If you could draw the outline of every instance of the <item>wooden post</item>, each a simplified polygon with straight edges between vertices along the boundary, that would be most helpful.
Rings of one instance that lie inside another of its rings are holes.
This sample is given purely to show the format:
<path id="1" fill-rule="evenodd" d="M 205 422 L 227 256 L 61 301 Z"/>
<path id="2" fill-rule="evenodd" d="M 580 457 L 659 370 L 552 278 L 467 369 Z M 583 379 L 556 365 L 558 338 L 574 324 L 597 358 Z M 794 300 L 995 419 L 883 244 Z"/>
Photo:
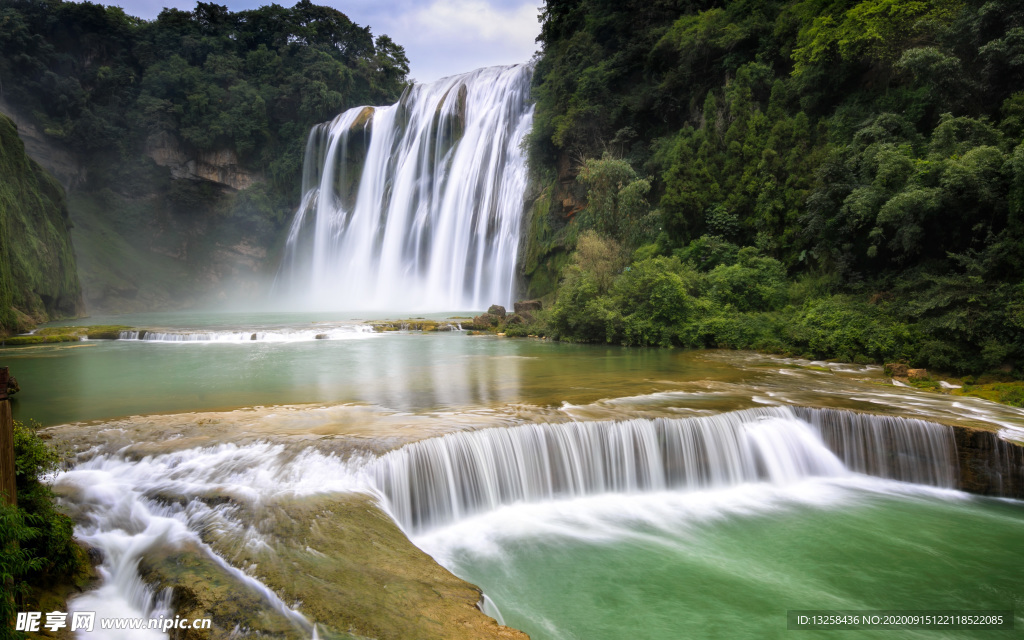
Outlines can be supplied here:
<path id="1" fill-rule="evenodd" d="M 14 449 L 13 416 L 8 393 L 9 367 L 0 367 L 0 499 L 5 504 L 15 506 L 17 502 L 16 487 Z"/>

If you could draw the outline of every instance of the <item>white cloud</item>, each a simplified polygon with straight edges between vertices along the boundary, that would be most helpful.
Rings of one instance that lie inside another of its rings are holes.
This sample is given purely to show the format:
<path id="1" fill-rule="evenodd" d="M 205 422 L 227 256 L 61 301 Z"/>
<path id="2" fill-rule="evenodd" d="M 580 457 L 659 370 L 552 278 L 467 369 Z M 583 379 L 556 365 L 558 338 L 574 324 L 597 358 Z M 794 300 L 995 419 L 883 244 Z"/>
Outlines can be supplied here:
<path id="1" fill-rule="evenodd" d="M 336 7 L 357 24 L 370 27 L 374 35 L 386 34 L 405 48 L 410 61 L 411 77 L 422 82 L 429 82 L 444 76 L 465 72 L 484 66 L 527 62 L 538 47 L 534 42 L 541 29 L 537 17 L 541 0 L 314 0 L 313 3 Z M 193 10 L 196 0 L 98 0 L 112 4 L 120 4 L 130 14 L 153 20 L 163 6 L 172 6 L 185 10 Z M 268 4 L 275 0 L 213 0 L 237 11 Z M 294 0 L 276 0 L 280 5 L 293 6 Z"/>
<path id="2" fill-rule="evenodd" d="M 443 76 L 467 71 L 484 66 L 524 62 L 530 59 L 536 49 L 535 39 L 539 32 L 537 0 L 527 0 L 512 6 L 502 6 L 482 0 L 435 0 L 431 5 L 388 17 L 379 14 L 379 25 L 374 25 L 374 32 L 387 33 L 397 42 L 405 46 L 412 68 L 411 76 L 420 81 L 431 81 Z"/>

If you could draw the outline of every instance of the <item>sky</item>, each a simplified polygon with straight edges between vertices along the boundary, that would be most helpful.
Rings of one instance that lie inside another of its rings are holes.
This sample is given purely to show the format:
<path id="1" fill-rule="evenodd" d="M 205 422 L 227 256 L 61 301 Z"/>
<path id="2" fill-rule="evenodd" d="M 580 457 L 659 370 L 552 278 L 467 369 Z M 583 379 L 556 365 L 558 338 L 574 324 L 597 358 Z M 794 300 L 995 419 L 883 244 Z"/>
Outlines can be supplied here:
<path id="1" fill-rule="evenodd" d="M 543 0 L 313 0 L 315 4 L 335 7 L 361 26 L 370 26 L 374 36 L 385 34 L 404 47 L 410 62 L 410 78 L 420 82 L 431 82 L 439 78 L 486 66 L 521 63 L 529 60 L 538 47 L 534 40 L 541 31 L 537 16 Z M 127 14 L 153 20 L 165 6 L 191 11 L 195 5 L 195 0 L 94 0 L 101 4 L 122 6 Z M 211 0 L 234 11 L 249 9 L 275 2 L 283 6 L 292 6 L 295 0 Z"/>

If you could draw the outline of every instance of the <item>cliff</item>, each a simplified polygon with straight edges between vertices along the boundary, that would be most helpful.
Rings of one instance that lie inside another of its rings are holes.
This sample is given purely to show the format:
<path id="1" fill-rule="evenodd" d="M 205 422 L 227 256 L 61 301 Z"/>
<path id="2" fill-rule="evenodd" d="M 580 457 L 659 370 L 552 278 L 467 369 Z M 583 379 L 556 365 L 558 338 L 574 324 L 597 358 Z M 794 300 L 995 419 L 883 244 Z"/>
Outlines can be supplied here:
<path id="1" fill-rule="evenodd" d="M 11 119 L 0 113 L 0 335 L 27 329 L 31 324 L 83 313 L 84 307 L 69 230 L 70 224 L 63 190 L 59 183 L 27 155 L 17 127 Z"/>

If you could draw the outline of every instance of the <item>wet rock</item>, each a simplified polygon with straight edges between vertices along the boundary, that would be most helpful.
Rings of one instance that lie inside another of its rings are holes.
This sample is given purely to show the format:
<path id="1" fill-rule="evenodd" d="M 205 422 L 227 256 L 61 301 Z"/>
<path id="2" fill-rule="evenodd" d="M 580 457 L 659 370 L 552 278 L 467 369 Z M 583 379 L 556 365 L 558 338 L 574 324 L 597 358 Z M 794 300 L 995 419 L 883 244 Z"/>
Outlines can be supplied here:
<path id="1" fill-rule="evenodd" d="M 184 542 L 180 547 L 163 547 L 147 555 L 140 561 L 138 569 L 142 579 L 156 590 L 171 589 L 171 606 L 176 615 L 189 619 L 209 618 L 213 621 L 211 630 L 176 629 L 169 632 L 171 640 L 201 640 L 254 637 L 268 637 L 290 639 L 308 638 L 311 633 L 278 611 L 265 595 L 219 564 L 204 550 L 193 543 Z"/>
<path id="2" fill-rule="evenodd" d="M 257 333 L 252 333 L 250 337 L 251 342 L 252 341 L 256 341 L 258 339 L 257 337 Z"/>
<path id="3" fill-rule="evenodd" d="M 329 338 L 328 334 L 322 333 L 315 335 L 315 339 L 318 340 L 325 340 L 329 339 Z"/>
<path id="4" fill-rule="evenodd" d="M 487 314 L 499 317 L 499 318 L 504 319 L 506 316 L 506 310 L 503 306 L 497 305 L 492 305 L 487 309 Z"/>
<path id="5" fill-rule="evenodd" d="M 100 548 L 80 542 L 79 544 L 84 547 L 90 564 L 93 566 L 101 565 L 105 556 L 103 552 Z"/>
<path id="6" fill-rule="evenodd" d="M 953 426 L 959 465 L 959 488 L 964 491 L 985 495 L 1024 499 L 1024 445 L 1002 439 L 997 434 L 985 430 L 959 426 Z"/>
<path id="7" fill-rule="evenodd" d="M 357 637 L 429 640 L 527 640 L 525 633 L 499 625 L 476 607 L 482 596 L 478 588 L 450 573 L 410 542 L 390 517 L 380 510 L 371 496 L 349 494 L 281 500 L 262 504 L 250 515 L 270 547 L 232 546 L 218 551 L 251 568 L 258 578 L 288 602 L 301 602 L 300 612 L 318 625 L 320 637 Z"/>

